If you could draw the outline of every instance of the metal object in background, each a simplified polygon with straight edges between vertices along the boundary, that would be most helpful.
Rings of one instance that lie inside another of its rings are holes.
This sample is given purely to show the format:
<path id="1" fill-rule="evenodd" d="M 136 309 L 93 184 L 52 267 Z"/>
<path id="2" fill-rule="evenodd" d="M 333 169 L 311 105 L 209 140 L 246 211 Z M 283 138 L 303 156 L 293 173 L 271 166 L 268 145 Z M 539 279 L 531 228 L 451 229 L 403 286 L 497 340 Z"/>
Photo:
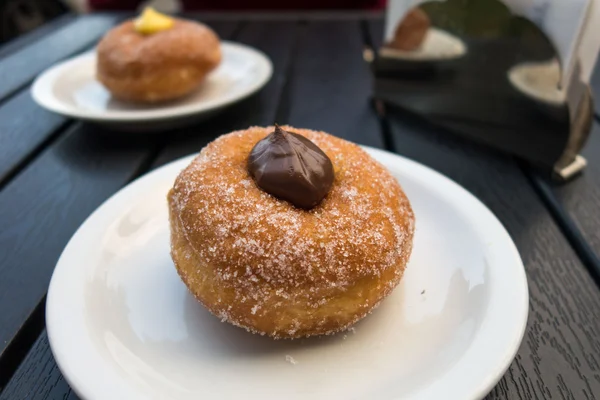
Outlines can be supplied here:
<path id="1" fill-rule="evenodd" d="M 587 0 L 577 0 L 570 8 L 570 20 L 561 22 L 560 31 L 551 22 L 556 19 L 557 5 L 550 1 L 537 1 L 534 8 L 530 1 L 508 1 L 512 8 L 497 0 L 452 0 L 428 2 L 410 9 L 408 1 L 391 1 L 388 11 L 385 42 L 381 48 L 371 54 L 375 77 L 374 90 L 375 98 L 418 115 L 453 132 L 513 154 L 550 171 L 559 179 L 569 179 L 584 168 L 587 162 L 578 154 L 587 140 L 591 124 L 593 102 L 589 86 L 582 78 L 580 61 L 576 51 L 587 6 Z M 552 30 L 551 39 L 539 26 Z M 515 14 L 512 9 L 518 9 L 522 15 Z"/>

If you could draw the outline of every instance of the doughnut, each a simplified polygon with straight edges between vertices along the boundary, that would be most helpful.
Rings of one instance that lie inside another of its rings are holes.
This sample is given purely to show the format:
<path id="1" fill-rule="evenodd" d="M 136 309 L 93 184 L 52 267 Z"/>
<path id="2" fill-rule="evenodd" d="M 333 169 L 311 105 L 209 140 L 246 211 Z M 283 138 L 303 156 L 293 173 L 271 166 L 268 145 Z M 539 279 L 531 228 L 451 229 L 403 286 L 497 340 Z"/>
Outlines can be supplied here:
<path id="1" fill-rule="evenodd" d="M 418 8 L 414 8 L 407 13 L 397 26 L 392 40 L 387 46 L 398 50 L 409 51 L 413 51 L 419 48 L 422 44 L 431 25 L 430 19 L 425 12 Z"/>
<path id="2" fill-rule="evenodd" d="M 170 100 L 186 95 L 199 86 L 209 72 L 216 68 L 221 59 L 221 54 L 219 38 L 211 29 L 200 23 L 173 18 L 173 23 L 156 31 L 149 30 L 141 31 L 134 20 L 127 21 L 109 31 L 97 45 L 97 78 L 116 98 L 129 101 L 153 103 Z"/>
<path id="3" fill-rule="evenodd" d="M 207 145 L 193 161 L 179 174 L 167 196 L 171 236 L 171 254 L 176 270 L 187 287 L 200 303 L 221 320 L 246 329 L 251 332 L 276 338 L 295 338 L 331 334 L 346 329 L 371 312 L 400 282 L 411 253 L 415 218 L 409 201 L 393 175 L 357 145 L 323 132 L 285 126 L 281 127 L 253 127 L 223 135 Z M 267 192 L 264 187 L 296 185 L 287 191 Z"/>

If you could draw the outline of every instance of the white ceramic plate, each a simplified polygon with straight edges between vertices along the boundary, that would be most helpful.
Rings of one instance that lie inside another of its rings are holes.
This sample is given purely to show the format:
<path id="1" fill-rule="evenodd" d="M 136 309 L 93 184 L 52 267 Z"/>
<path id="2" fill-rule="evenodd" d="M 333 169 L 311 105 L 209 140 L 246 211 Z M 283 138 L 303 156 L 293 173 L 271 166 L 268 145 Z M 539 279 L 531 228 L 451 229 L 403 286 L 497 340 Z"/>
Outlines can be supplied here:
<path id="1" fill-rule="evenodd" d="M 557 59 L 553 59 L 545 62 L 531 62 L 519 64 L 511 68 L 508 72 L 508 78 L 512 85 L 519 91 L 529 97 L 543 104 L 554 106 L 566 105 L 566 91 L 559 86 L 561 75 L 561 68 Z"/>
<path id="2" fill-rule="evenodd" d="M 403 281 L 381 307 L 349 331 L 334 336 L 293 341 L 275 341 L 220 322 L 195 301 L 177 275 L 169 255 L 169 231 L 165 196 L 176 176 L 192 159 L 181 159 L 151 173 L 124 188 L 98 208 L 77 231 L 62 254 L 53 275 L 47 298 L 47 329 L 52 350 L 65 377 L 79 395 L 88 400 L 123 399 L 261 399 L 341 399 L 450 399 L 466 400 L 482 398 L 501 377 L 515 355 L 523 336 L 528 312 L 528 290 L 524 269 L 516 248 L 502 225 L 480 201 L 449 179 L 413 161 L 382 151 L 367 149 L 399 179 L 413 205 L 417 221 L 413 255 Z"/>
<path id="3" fill-rule="evenodd" d="M 141 124 L 150 128 L 157 122 L 169 121 L 207 115 L 254 93 L 267 83 L 272 74 L 272 63 L 262 52 L 241 44 L 223 41 L 221 44 L 223 57 L 221 63 L 193 93 L 183 98 L 170 102 L 152 105 L 129 103 L 114 99 L 110 94 L 96 79 L 96 53 L 92 51 L 63 62 L 50 68 L 38 77 L 32 87 L 32 96 L 38 104 L 54 112 L 74 118 L 113 125 L 122 125 L 137 126 Z"/>
<path id="4" fill-rule="evenodd" d="M 441 61 L 457 59 L 465 55 L 467 51 L 466 46 L 462 40 L 445 31 L 436 28 L 432 28 L 428 30 L 424 40 L 420 47 L 413 51 L 407 51 L 390 48 L 384 46 L 379 51 L 380 56 L 399 59 L 409 61 Z"/>

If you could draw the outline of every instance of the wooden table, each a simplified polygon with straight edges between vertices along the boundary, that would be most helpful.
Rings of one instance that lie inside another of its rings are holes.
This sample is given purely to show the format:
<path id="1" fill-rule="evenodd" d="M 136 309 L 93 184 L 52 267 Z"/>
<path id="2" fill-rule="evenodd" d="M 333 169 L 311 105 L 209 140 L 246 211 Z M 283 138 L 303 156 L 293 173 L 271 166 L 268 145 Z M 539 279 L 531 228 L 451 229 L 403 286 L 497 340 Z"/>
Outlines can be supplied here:
<path id="1" fill-rule="evenodd" d="M 600 399 L 600 261 L 600 124 L 596 123 L 585 153 L 590 164 L 584 175 L 561 187 L 548 182 L 528 166 L 509 157 L 393 115 L 376 114 L 370 104 L 371 75 L 362 57 L 363 46 L 381 41 L 382 17 L 374 14 L 256 15 L 252 16 L 204 15 L 200 19 L 212 26 L 222 38 L 242 42 L 266 52 L 274 63 L 274 77 L 262 91 L 208 122 L 172 133 L 155 135 L 125 135 L 62 117 L 41 109 L 33 102 L 28 88 L 37 74 L 52 64 L 92 47 L 105 31 L 126 16 L 114 15 L 67 16 L 0 48 L 0 384 L 0 399 L 76 399 L 57 367 L 51 353 L 44 328 L 45 295 L 56 260 L 74 231 L 99 204 L 136 177 L 182 156 L 194 153 L 220 134 L 236 129 L 276 122 L 323 130 L 362 144 L 391 150 L 431 167 L 452 178 L 480 198 L 502 221 L 518 246 L 527 271 L 530 293 L 530 312 L 526 335 L 514 363 L 488 399 Z M 593 78 L 600 88 L 600 75 Z"/>

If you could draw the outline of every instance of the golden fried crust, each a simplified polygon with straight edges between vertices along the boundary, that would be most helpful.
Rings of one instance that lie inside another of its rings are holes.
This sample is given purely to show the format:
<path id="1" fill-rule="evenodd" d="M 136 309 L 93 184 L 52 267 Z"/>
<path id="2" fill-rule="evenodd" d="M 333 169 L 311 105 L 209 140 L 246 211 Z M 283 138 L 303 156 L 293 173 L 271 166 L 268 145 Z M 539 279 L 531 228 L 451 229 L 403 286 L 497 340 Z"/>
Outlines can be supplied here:
<path id="1" fill-rule="evenodd" d="M 414 216 L 409 202 L 395 178 L 358 146 L 322 132 L 286 127 L 282 129 L 305 136 L 317 144 L 332 160 L 336 175 L 332 190 L 319 205 L 309 211 L 299 209 L 287 202 L 275 198 L 258 188 L 247 172 L 247 157 L 254 144 L 271 132 L 273 128 L 254 127 L 222 136 L 204 148 L 200 154 L 178 177 L 168 197 L 171 226 L 172 256 L 180 276 L 197 299 L 221 319 L 255 332 L 279 338 L 292 338 L 333 333 L 348 327 L 371 311 L 400 281 L 411 252 L 414 229 Z"/>
<path id="2" fill-rule="evenodd" d="M 399 50 L 410 51 L 415 50 L 421 46 L 431 25 L 430 19 L 425 12 L 418 8 L 410 10 L 396 28 L 394 37 L 389 46 Z"/>
<path id="3" fill-rule="evenodd" d="M 97 77 L 115 97 L 127 100 L 150 102 L 169 100 L 186 94 L 198 86 L 208 73 L 214 69 L 221 61 L 221 54 L 219 38 L 211 29 L 200 23 L 176 19 L 172 28 L 167 30 L 148 35 L 139 34 L 134 28 L 133 21 L 127 21 L 108 32 L 97 47 Z"/>

